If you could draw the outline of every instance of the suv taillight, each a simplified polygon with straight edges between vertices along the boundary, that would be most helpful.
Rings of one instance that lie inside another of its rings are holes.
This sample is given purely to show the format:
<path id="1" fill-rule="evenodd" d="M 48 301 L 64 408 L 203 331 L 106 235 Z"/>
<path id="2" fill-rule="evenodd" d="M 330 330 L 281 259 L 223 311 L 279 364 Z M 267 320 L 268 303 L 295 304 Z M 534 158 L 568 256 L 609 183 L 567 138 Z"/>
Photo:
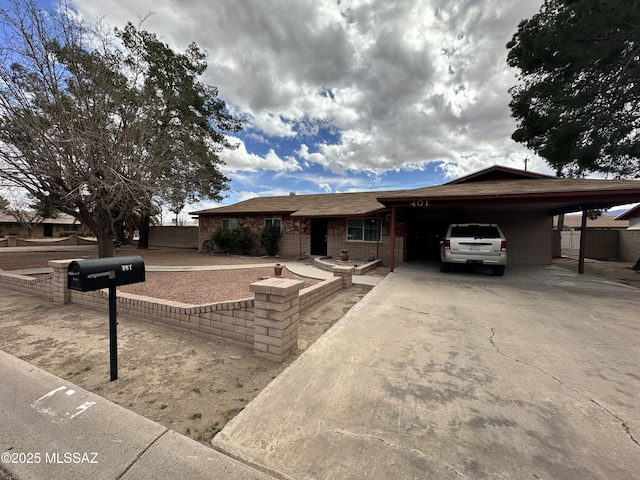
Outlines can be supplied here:
<path id="1" fill-rule="evenodd" d="M 445 239 L 444 242 L 444 249 L 446 250 L 450 250 L 451 248 L 451 244 L 449 239 Z"/>
<path id="2" fill-rule="evenodd" d="M 501 241 L 501 246 L 500 250 L 502 251 L 506 251 L 507 249 L 507 242 L 505 241 Z"/>

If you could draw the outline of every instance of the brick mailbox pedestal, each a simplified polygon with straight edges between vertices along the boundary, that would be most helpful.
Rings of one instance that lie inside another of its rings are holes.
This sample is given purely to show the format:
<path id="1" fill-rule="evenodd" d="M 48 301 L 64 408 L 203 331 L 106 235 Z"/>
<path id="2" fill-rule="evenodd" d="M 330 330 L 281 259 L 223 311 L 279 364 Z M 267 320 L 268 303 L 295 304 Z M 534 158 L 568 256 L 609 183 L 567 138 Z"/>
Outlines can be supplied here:
<path id="1" fill-rule="evenodd" d="M 281 363 L 297 349 L 299 314 L 299 293 L 305 282 L 281 278 L 271 278 L 250 284 L 250 291 L 255 293 L 254 306 L 254 355 Z"/>

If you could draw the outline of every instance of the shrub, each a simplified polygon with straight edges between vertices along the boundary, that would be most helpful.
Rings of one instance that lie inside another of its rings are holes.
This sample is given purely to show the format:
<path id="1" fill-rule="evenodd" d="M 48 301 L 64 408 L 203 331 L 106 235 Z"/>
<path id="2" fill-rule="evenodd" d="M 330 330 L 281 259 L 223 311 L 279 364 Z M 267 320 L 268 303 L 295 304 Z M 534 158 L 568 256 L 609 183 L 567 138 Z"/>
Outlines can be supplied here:
<path id="1" fill-rule="evenodd" d="M 254 236 L 252 232 L 249 227 L 244 227 L 239 229 L 232 231 L 232 246 L 234 250 L 238 251 L 243 254 L 249 254 L 254 246 Z"/>
<path id="2" fill-rule="evenodd" d="M 233 253 L 238 252 L 244 254 L 249 254 L 254 245 L 254 236 L 249 227 L 243 227 L 243 228 L 232 230 L 220 229 L 216 230 L 212 236 L 212 240 L 217 246 L 221 250 L 226 253 Z"/>
<path id="3" fill-rule="evenodd" d="M 261 233 L 260 238 L 260 242 L 261 246 L 265 249 L 268 256 L 273 256 L 277 254 L 278 250 L 278 246 L 277 242 L 281 235 L 281 231 L 279 226 L 275 225 L 265 225 Z"/>
<path id="4" fill-rule="evenodd" d="M 230 252 L 232 248 L 232 237 L 231 239 L 232 231 L 230 230 L 222 229 L 218 229 L 213 233 L 212 237 L 212 241 L 217 245 L 219 249 L 226 253 Z"/>

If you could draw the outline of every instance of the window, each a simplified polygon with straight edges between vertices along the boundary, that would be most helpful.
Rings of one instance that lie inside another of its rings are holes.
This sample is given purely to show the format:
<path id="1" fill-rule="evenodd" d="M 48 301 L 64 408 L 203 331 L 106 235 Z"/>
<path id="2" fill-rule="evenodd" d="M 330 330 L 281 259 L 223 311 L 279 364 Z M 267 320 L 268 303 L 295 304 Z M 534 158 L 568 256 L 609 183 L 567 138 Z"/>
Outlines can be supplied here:
<path id="1" fill-rule="evenodd" d="M 347 222 L 347 241 L 356 241 L 375 242 L 381 240 L 381 232 L 380 219 L 374 218 L 366 218 L 362 219 L 349 219 Z"/>
<path id="2" fill-rule="evenodd" d="M 236 230 L 237 228 L 237 219 L 222 219 L 222 229 L 225 230 Z"/>
<path id="3" fill-rule="evenodd" d="M 277 226 L 281 231 L 281 219 L 279 218 L 266 218 L 264 221 L 264 226 L 272 226 L 270 225 Z"/>

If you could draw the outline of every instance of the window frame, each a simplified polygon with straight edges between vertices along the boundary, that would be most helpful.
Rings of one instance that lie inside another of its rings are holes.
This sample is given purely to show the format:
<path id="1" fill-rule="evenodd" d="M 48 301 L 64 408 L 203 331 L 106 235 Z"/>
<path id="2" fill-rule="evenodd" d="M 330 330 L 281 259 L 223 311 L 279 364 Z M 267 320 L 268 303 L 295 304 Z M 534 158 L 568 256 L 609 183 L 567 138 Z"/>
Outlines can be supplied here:
<path id="1" fill-rule="evenodd" d="M 346 227 L 346 242 L 377 243 L 381 242 L 382 238 L 382 222 L 380 218 L 376 217 L 366 217 L 362 218 L 347 218 Z M 360 230 L 359 238 L 350 238 L 350 228 L 355 228 Z M 367 237 L 366 233 L 367 231 L 376 233 L 375 238 L 370 240 L 364 239 Z M 375 225 L 375 229 L 370 228 L 366 228 L 366 221 L 372 221 Z M 349 225 L 353 222 L 360 222 L 360 226 Z"/>
<path id="2" fill-rule="evenodd" d="M 222 218 L 221 227 L 223 230 L 227 230 L 232 231 L 237 230 L 238 226 L 238 223 L 237 218 Z M 235 224 L 232 229 L 229 225 L 231 221 L 232 222 L 236 223 Z M 225 222 L 227 222 L 227 226 L 225 226 Z"/>
<path id="3" fill-rule="evenodd" d="M 272 222 L 276 221 L 279 223 L 277 223 L 280 231 L 282 231 L 282 218 L 276 217 L 268 217 L 270 218 L 265 218 L 263 222 L 263 226 L 265 227 L 269 225 L 273 225 L 274 223 Z M 267 223 L 269 221 L 272 223 Z"/>

